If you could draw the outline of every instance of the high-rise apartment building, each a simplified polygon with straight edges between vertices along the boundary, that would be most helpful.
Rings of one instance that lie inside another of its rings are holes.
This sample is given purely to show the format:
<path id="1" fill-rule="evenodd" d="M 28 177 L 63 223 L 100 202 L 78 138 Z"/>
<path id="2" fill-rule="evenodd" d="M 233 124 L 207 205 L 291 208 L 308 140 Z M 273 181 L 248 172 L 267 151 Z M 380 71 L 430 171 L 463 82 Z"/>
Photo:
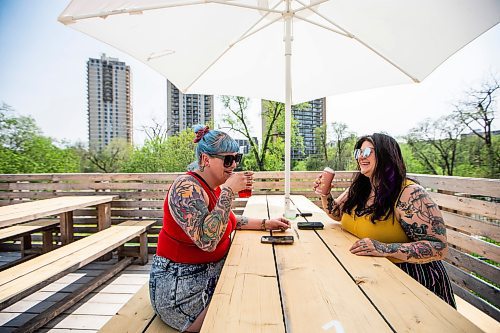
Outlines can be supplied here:
<path id="1" fill-rule="evenodd" d="M 326 98 L 320 98 L 308 102 L 308 107 L 299 109 L 292 106 L 292 114 L 294 119 L 298 121 L 298 126 L 299 134 L 303 137 L 304 151 L 302 152 L 298 149 L 292 147 L 291 158 L 294 160 L 301 160 L 309 156 L 318 154 L 318 148 L 316 144 L 315 132 L 314 130 L 319 127 L 326 124 Z M 264 136 L 267 130 L 267 126 L 264 118 L 262 118 L 262 132 L 263 136 L 262 140 L 264 140 Z M 266 103 L 262 100 L 262 108 L 264 109 Z"/>
<path id="2" fill-rule="evenodd" d="M 210 122 L 214 119 L 214 103 L 212 95 L 188 94 L 182 94 L 174 84 L 167 80 L 167 107 L 168 135 L 174 135 L 197 124 L 206 124 Z"/>
<path id="3" fill-rule="evenodd" d="M 239 152 L 243 154 L 249 154 L 251 150 L 251 146 L 249 140 L 247 139 L 234 139 L 237 143 L 239 147 Z M 257 137 L 252 137 L 253 140 L 257 146 L 258 148 L 259 143 Z"/>
<path id="4" fill-rule="evenodd" d="M 116 58 L 112 58 L 102 54 L 100 59 L 90 58 L 87 63 L 87 81 L 88 113 L 89 125 L 88 129 L 90 149 L 95 149 L 100 150 L 110 143 L 114 138 L 122 138 L 132 144 L 133 138 L 133 119 L 131 101 L 131 78 L 130 67 Z"/>
<path id="5" fill-rule="evenodd" d="M 301 160 L 311 155 L 318 155 L 318 150 L 315 133 L 315 129 L 326 124 L 326 98 L 320 98 L 308 102 L 308 107 L 300 110 L 292 107 L 292 112 L 293 116 L 298 122 L 299 134 L 303 137 L 304 149 L 303 153 L 298 150 L 292 148 L 291 158 L 295 160 Z"/>

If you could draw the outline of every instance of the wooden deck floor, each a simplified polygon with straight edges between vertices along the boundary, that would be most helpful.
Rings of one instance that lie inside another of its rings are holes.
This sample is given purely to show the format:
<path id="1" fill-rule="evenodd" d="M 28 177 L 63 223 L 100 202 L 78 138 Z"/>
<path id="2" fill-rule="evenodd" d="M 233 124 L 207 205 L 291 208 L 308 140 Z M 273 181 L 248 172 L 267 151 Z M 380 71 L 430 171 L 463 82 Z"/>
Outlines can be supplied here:
<path id="1" fill-rule="evenodd" d="M 78 333 L 90 333 L 97 332 L 148 280 L 149 276 L 150 264 L 142 266 L 138 265 L 132 265 L 128 267 L 105 285 L 97 289 L 64 313 L 54 319 L 37 332 L 46 332 L 61 333 L 65 332 Z M 6 333 L 11 332 L 68 294 L 101 273 L 116 262 L 115 258 L 105 262 L 94 262 L 73 273 L 67 275 L 0 312 L 0 333 Z M 0 261 L 9 261 L 8 256 L 3 255 Z M 153 257 L 151 255 L 149 264 Z"/>

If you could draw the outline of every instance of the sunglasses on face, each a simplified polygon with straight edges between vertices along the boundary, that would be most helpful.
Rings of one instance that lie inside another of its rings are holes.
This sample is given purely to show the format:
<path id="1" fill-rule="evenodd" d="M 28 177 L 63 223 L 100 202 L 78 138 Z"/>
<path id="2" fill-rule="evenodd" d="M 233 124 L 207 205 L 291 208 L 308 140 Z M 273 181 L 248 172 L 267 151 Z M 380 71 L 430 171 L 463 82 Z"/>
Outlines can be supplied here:
<path id="1" fill-rule="evenodd" d="M 367 147 L 363 149 L 355 149 L 354 152 L 354 157 L 356 160 L 360 158 L 361 157 L 366 158 L 370 156 L 373 150 L 373 148 L 369 147 Z"/>
<path id="2" fill-rule="evenodd" d="M 232 166 L 233 162 L 237 162 L 235 163 L 238 164 L 241 162 L 243 154 L 239 153 L 235 154 L 237 155 L 224 155 L 212 154 L 208 154 L 209 156 L 217 158 L 223 160 L 224 167 L 228 167 Z"/>

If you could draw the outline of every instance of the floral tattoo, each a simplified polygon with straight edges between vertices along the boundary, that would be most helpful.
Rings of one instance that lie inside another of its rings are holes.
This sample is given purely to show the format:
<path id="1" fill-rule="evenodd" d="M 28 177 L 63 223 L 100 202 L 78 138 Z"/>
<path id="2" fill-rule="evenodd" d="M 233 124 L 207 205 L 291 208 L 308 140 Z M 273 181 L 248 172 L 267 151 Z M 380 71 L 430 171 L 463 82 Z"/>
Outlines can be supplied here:
<path id="1" fill-rule="evenodd" d="M 229 220 L 229 216 L 231 209 L 231 203 L 233 199 L 233 194 L 231 190 L 227 188 L 222 189 L 218 200 L 213 210 L 209 212 L 207 203 L 204 198 L 204 191 L 198 183 L 190 176 L 184 176 L 176 180 L 170 189 L 168 200 L 170 211 L 178 224 L 200 249 L 207 251 L 212 251 L 217 245 L 224 234 Z"/>
<path id="2" fill-rule="evenodd" d="M 373 243 L 376 250 L 381 253 L 392 254 L 399 252 L 405 254 L 407 260 L 412 259 L 417 262 L 426 262 L 438 255 L 442 255 L 447 246 L 446 239 L 446 229 L 445 224 L 438 207 L 430 198 L 428 193 L 420 186 L 411 187 L 412 191 L 407 200 L 399 199 L 396 205 L 397 209 L 401 212 L 399 222 L 405 233 L 411 241 L 411 243 L 392 243 L 386 244 L 374 240 Z"/>
<path id="3" fill-rule="evenodd" d="M 248 224 L 248 222 L 249 222 L 247 217 L 243 216 L 237 216 L 237 223 L 236 227 L 237 229 L 241 229 L 241 227 Z"/>

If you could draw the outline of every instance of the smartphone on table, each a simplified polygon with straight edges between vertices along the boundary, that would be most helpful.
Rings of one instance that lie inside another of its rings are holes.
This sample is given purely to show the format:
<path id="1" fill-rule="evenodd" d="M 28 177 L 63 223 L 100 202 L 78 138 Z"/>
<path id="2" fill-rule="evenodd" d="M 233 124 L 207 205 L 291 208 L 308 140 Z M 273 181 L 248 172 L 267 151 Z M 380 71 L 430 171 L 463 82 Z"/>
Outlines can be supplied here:
<path id="1" fill-rule="evenodd" d="M 298 221 L 297 226 L 299 229 L 311 230 L 318 229 L 323 229 L 324 227 L 323 223 L 321 222 L 299 222 Z"/>
<path id="2" fill-rule="evenodd" d="M 293 236 L 262 236 L 261 238 L 261 242 L 263 243 L 270 244 L 293 244 L 294 240 Z"/>
<path id="3" fill-rule="evenodd" d="M 309 217 L 313 215 L 312 213 L 308 212 L 304 212 L 302 213 L 298 213 L 297 212 L 296 217 L 302 216 L 300 217 Z"/>

